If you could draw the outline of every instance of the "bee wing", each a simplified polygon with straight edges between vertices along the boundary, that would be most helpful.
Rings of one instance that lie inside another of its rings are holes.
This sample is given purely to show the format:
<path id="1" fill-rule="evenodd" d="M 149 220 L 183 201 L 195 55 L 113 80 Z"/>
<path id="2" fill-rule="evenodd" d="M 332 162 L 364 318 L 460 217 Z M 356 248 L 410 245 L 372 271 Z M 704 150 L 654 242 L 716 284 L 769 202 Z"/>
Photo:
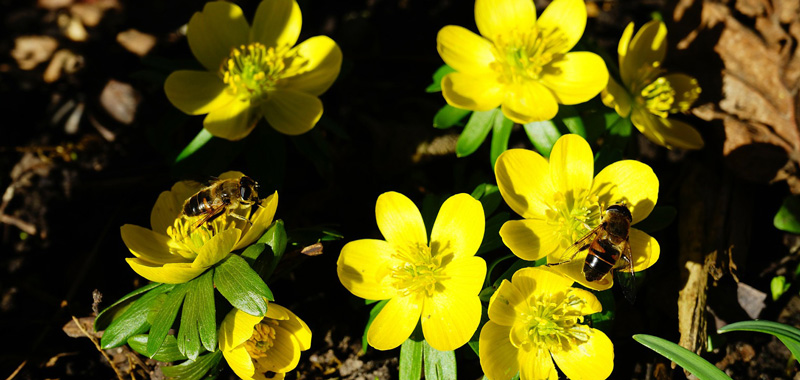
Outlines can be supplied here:
<path id="1" fill-rule="evenodd" d="M 600 231 L 602 224 L 601 224 L 589 232 L 560 254 L 557 257 L 556 261 L 551 262 L 547 265 L 558 265 L 568 263 L 575 259 L 578 253 L 587 249 L 588 249 L 591 244 Z"/>
<path id="2" fill-rule="evenodd" d="M 636 288 L 635 273 L 633 269 L 633 258 L 629 242 L 626 240 L 622 251 L 621 258 L 618 262 L 619 266 L 615 272 L 617 282 L 618 282 L 626 299 L 632 304 L 635 302 L 636 294 Z"/>

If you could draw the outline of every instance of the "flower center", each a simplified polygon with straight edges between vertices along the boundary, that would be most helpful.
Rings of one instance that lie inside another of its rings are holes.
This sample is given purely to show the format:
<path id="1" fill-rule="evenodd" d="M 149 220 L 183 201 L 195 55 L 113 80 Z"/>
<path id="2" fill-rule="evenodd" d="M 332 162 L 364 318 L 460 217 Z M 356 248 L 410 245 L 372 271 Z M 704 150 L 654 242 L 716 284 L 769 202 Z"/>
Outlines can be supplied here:
<path id="1" fill-rule="evenodd" d="M 267 357 L 269 350 L 274 346 L 274 342 L 276 338 L 276 332 L 275 328 L 279 325 L 278 321 L 266 318 L 265 318 L 254 327 L 252 336 L 245 342 L 245 348 L 252 359 L 255 359 Z"/>
<path id="2" fill-rule="evenodd" d="M 554 199 L 546 213 L 548 220 L 548 224 L 555 226 L 563 240 L 560 242 L 561 248 L 566 249 L 584 236 L 601 222 L 603 210 L 596 195 L 590 195 L 580 194 L 576 197 L 571 193 L 566 194 L 556 193 Z"/>
<path id="3" fill-rule="evenodd" d="M 424 292 L 426 296 L 432 296 L 438 283 L 448 278 L 442 273 L 444 268 L 441 255 L 432 255 L 430 247 L 421 245 L 405 251 L 399 251 L 393 256 L 403 262 L 403 264 L 393 269 L 391 275 L 394 287 L 398 290 L 398 295 L 405 296 L 417 293 Z"/>
<path id="4" fill-rule="evenodd" d="M 530 80 L 538 80 L 545 65 L 562 56 L 567 39 L 559 29 L 550 30 L 545 32 L 536 30 L 524 32 L 515 31 L 505 35 L 498 35 L 494 40 L 494 53 L 496 60 L 490 65 L 500 76 L 500 81 L 504 83 L 523 83 Z"/>
<path id="5" fill-rule="evenodd" d="M 223 81 L 227 84 L 231 94 L 248 99 L 252 102 L 264 102 L 268 97 L 268 92 L 278 87 L 285 78 L 295 75 L 303 67 L 307 64 L 308 60 L 300 56 L 296 50 L 292 51 L 289 46 L 268 48 L 259 43 L 252 43 L 232 49 L 229 58 L 225 60 L 221 66 L 220 71 Z"/>
<path id="6" fill-rule="evenodd" d="M 568 291 L 550 295 L 542 295 L 528 299 L 528 312 L 513 326 L 510 334 L 511 342 L 515 347 L 528 350 L 535 349 L 563 349 L 567 350 L 573 345 L 588 341 L 590 330 L 588 326 L 580 324 L 583 320 L 581 310 L 586 301 Z"/>
<path id="7" fill-rule="evenodd" d="M 666 118 L 670 112 L 673 112 L 673 104 L 675 100 L 675 91 L 667 79 L 663 77 L 660 77 L 646 86 L 640 91 L 641 101 L 646 109 L 647 109 L 652 113 L 662 118 Z"/>
<path id="8" fill-rule="evenodd" d="M 235 218 L 230 218 L 225 214 L 216 218 L 212 221 L 198 224 L 201 220 L 201 216 L 190 217 L 182 215 L 176 218 L 173 225 L 167 228 L 167 235 L 171 238 L 168 242 L 168 246 L 171 253 L 179 255 L 190 260 L 194 260 L 203 245 L 219 232 L 227 229 L 236 227 Z"/>

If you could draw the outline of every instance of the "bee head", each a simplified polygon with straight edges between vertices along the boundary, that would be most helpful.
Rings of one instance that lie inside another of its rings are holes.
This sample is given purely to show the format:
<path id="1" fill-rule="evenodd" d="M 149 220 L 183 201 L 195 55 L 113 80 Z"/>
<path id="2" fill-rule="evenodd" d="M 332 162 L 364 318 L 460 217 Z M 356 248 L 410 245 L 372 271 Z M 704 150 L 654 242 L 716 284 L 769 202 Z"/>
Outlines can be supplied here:
<path id="1" fill-rule="evenodd" d="M 613 212 L 619 214 L 623 216 L 630 222 L 632 221 L 632 215 L 629 210 L 626 206 L 624 202 L 623 203 L 617 204 L 612 205 L 607 208 L 606 212 Z"/>
<path id="2" fill-rule="evenodd" d="M 242 200 L 248 200 L 257 199 L 260 188 L 259 184 L 250 178 L 245 176 L 240 179 L 240 195 Z"/>

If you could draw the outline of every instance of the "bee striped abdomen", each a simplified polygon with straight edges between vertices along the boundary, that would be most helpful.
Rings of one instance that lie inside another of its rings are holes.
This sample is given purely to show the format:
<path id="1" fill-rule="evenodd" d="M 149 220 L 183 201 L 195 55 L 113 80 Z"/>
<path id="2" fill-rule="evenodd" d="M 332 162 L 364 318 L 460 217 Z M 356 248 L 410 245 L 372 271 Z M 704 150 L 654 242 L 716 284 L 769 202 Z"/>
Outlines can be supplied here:
<path id="1" fill-rule="evenodd" d="M 208 212 L 211 207 L 207 200 L 209 195 L 207 191 L 204 190 L 199 192 L 193 196 L 185 203 L 183 211 L 185 215 L 190 216 L 197 216 Z"/>
<path id="2" fill-rule="evenodd" d="M 585 260 L 583 270 L 586 280 L 590 282 L 599 280 L 610 272 L 617 260 L 619 253 L 615 247 L 608 240 L 594 240 L 590 246 Z"/>

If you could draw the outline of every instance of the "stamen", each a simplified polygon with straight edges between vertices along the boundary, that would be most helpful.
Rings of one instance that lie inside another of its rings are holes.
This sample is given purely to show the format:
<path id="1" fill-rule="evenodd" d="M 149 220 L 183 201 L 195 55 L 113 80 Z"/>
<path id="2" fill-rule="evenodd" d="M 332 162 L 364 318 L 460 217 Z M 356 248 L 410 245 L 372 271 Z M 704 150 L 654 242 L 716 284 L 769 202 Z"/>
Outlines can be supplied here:
<path id="1" fill-rule="evenodd" d="M 575 195 L 569 194 L 556 193 L 554 200 L 546 213 L 548 220 L 548 224 L 555 226 L 563 240 L 560 243 L 562 250 L 567 248 L 585 235 L 594 228 L 599 225 L 602 219 L 602 213 L 604 209 L 595 195 L 589 196 L 582 194 Z"/>
<path id="2" fill-rule="evenodd" d="M 664 77 L 660 77 L 641 90 L 640 94 L 643 100 L 645 107 L 652 113 L 662 118 L 666 118 L 673 107 L 673 103 L 675 98 L 675 92 L 668 80 Z"/>
<path id="3" fill-rule="evenodd" d="M 231 94 L 246 98 L 253 102 L 265 101 L 268 96 L 268 91 L 276 88 L 283 82 L 284 78 L 295 75 L 304 69 L 308 65 L 308 60 L 300 56 L 297 51 L 292 51 L 288 46 L 268 48 L 259 43 L 253 43 L 233 48 L 228 59 L 223 62 L 220 69 L 220 74 L 227 85 Z"/>
<path id="4" fill-rule="evenodd" d="M 583 321 L 581 310 L 585 303 L 583 299 L 573 294 L 569 291 L 560 293 L 540 295 L 527 300 L 527 311 L 513 327 L 511 335 L 511 343 L 516 347 L 528 350 L 534 348 L 554 350 L 569 349 L 573 345 L 588 341 L 589 337 L 589 327 L 578 323 Z"/>
<path id="5" fill-rule="evenodd" d="M 489 66 L 499 74 L 500 81 L 506 83 L 523 83 L 529 80 L 538 80 L 545 65 L 560 57 L 567 41 L 565 35 L 558 29 L 543 31 L 537 29 L 533 31 L 513 31 L 509 34 L 497 36 L 494 40 L 494 54 L 497 60 Z"/>
<path id="6" fill-rule="evenodd" d="M 276 338 L 276 332 L 275 328 L 279 325 L 278 321 L 266 318 L 265 318 L 254 327 L 253 335 L 245 342 L 245 348 L 252 359 L 255 359 L 267 357 L 269 351 L 274 345 L 274 341 Z"/>
<path id="7" fill-rule="evenodd" d="M 403 296 L 423 292 L 427 296 L 433 296 L 437 286 L 442 280 L 446 280 L 448 277 L 442 274 L 444 268 L 442 264 L 442 255 L 432 255 L 430 247 L 421 244 L 415 247 L 410 247 L 406 250 L 399 249 L 393 256 L 397 259 L 401 260 L 403 264 L 393 269 L 391 276 L 394 286 L 398 291 L 398 295 Z"/>

